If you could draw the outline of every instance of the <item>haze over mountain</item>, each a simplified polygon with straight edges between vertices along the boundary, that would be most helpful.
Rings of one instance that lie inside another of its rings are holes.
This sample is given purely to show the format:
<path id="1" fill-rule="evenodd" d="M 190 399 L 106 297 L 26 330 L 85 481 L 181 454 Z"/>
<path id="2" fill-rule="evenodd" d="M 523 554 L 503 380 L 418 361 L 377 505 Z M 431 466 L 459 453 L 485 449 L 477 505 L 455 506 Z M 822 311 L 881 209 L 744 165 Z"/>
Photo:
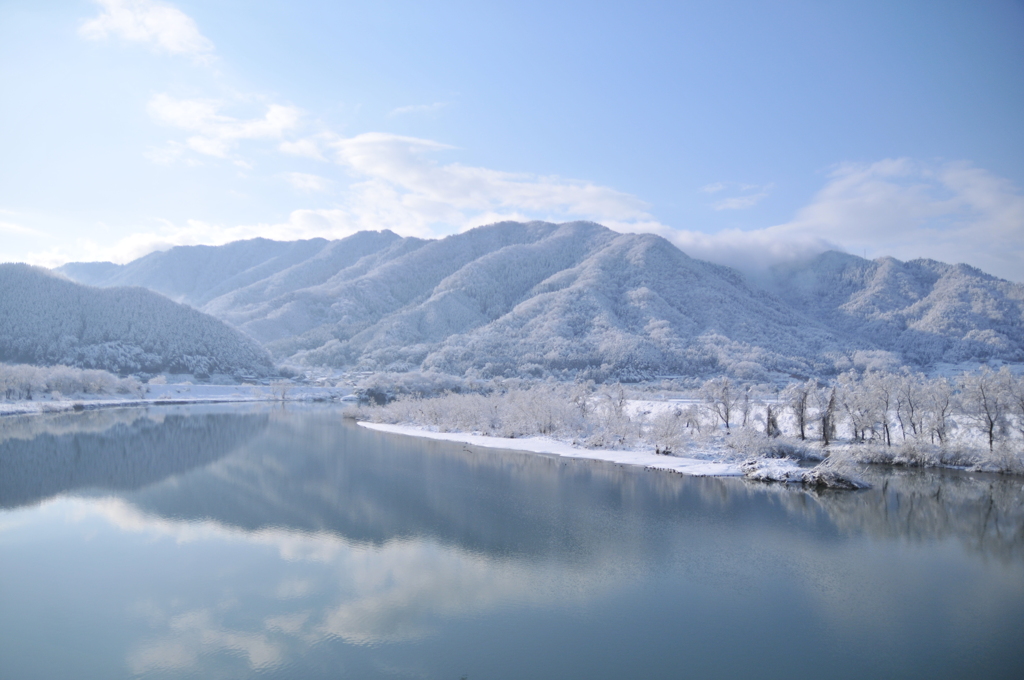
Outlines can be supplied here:
<path id="1" fill-rule="evenodd" d="M 777 269 L 755 285 L 736 270 L 690 258 L 666 240 L 650 234 L 620 234 L 593 223 L 502 222 L 438 240 L 402 238 L 391 232 L 361 232 L 346 239 L 279 242 L 257 239 L 217 247 L 191 246 L 156 252 L 126 265 L 72 262 L 58 271 L 90 285 L 143 285 L 216 316 L 262 342 L 277 359 L 296 363 L 398 370 L 425 368 L 460 374 L 617 378 L 648 378 L 656 375 L 729 373 L 744 378 L 832 373 L 869 354 L 876 359 L 916 366 L 985 359 L 1024 360 L 1024 286 L 997 279 L 970 267 L 920 260 L 903 264 L 890 258 L 873 262 L 841 253 L 827 253 L 807 263 Z"/>
<path id="2" fill-rule="evenodd" d="M 75 283 L 44 269 L 22 264 L 2 264 L 0 272 L 0 361 L 41 365 L 62 364 L 84 368 L 97 368 L 119 373 L 160 372 L 265 376 L 273 372 L 273 364 L 267 352 L 251 339 L 215 318 L 141 287 L 100 289 Z"/>

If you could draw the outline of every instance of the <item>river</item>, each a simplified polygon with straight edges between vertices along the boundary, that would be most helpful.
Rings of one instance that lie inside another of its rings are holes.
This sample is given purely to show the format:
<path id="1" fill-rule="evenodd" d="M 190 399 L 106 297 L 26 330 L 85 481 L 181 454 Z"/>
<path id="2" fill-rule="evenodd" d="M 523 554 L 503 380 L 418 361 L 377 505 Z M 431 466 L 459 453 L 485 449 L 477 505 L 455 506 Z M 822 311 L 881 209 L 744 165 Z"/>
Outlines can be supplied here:
<path id="1" fill-rule="evenodd" d="M 458 680 L 549 678 L 1022 678 L 1024 670 L 1024 478 L 956 471 L 864 469 L 872 490 L 817 492 L 732 478 L 700 478 L 603 463 L 421 440 L 358 428 L 330 406 L 251 404 L 124 409 L 0 419 L 0 677 L 9 678 L 432 678 Z"/>

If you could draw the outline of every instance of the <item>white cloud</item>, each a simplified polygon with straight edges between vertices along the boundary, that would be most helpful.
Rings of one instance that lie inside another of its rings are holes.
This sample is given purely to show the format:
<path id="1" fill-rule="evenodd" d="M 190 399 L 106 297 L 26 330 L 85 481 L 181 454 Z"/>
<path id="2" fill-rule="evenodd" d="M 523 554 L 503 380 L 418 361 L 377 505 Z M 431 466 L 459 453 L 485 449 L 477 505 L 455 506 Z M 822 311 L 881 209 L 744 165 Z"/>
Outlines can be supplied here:
<path id="1" fill-rule="evenodd" d="M 479 213 L 514 211 L 540 218 L 579 218 L 614 221 L 649 220 L 648 206 L 637 197 L 585 181 L 505 172 L 455 163 L 439 164 L 430 159 L 429 154 L 451 148 L 433 141 L 381 133 L 368 133 L 349 138 L 337 138 L 330 143 L 336 161 L 366 180 L 355 187 L 364 205 L 373 202 L 378 195 L 397 200 L 409 216 L 415 215 L 418 222 L 448 222 L 458 228 Z"/>
<path id="2" fill-rule="evenodd" d="M 710 194 L 719 192 L 725 189 L 726 185 L 721 182 L 717 182 L 706 185 L 700 188 L 699 191 Z"/>
<path id="3" fill-rule="evenodd" d="M 90 40 L 101 40 L 113 35 L 129 41 L 148 43 L 167 53 L 189 55 L 198 60 L 206 59 L 214 50 L 213 43 L 200 33 L 193 19 L 175 7 L 150 0 L 94 0 L 102 8 L 99 15 L 83 23 L 79 30 L 80 35 Z"/>
<path id="4" fill-rule="evenodd" d="M 926 163 L 905 159 L 888 159 L 869 164 L 844 163 L 833 168 L 826 185 L 787 223 L 752 231 L 728 230 L 712 234 L 677 230 L 668 237 L 690 255 L 746 269 L 760 269 L 779 262 L 801 259 L 832 248 L 875 257 L 889 255 L 905 260 L 928 257 L 951 263 L 966 262 L 993 274 L 1016 281 L 1024 281 L 1024 195 L 1011 182 L 966 162 Z"/>
<path id="5" fill-rule="evenodd" d="M 363 230 L 390 229 L 402 235 L 431 238 L 506 219 L 593 220 L 621 231 L 654 231 L 668 236 L 673 232 L 646 212 L 647 205 L 634 196 L 584 181 L 501 172 L 485 168 L 435 163 L 428 155 L 451 148 L 437 142 L 381 133 L 369 133 L 346 139 L 330 134 L 302 140 L 306 150 L 330 157 L 349 171 L 354 181 L 339 193 L 338 207 L 293 210 L 286 222 L 224 226 L 189 219 L 184 225 L 167 223 L 158 228 L 136 232 L 109 245 L 82 238 L 69 249 L 63 246 L 29 256 L 37 263 L 52 266 L 74 259 L 105 260 L 121 263 L 178 245 L 217 245 L 237 240 L 258 237 L 288 240 L 318 237 L 341 238 Z M 233 131 L 235 123 L 222 123 L 215 107 L 193 102 L 179 108 L 174 101 L 168 116 L 183 126 L 204 131 L 212 138 L 222 124 Z M 327 188 L 327 180 L 314 174 L 288 173 L 285 178 L 296 187 L 315 191 Z M 230 141 L 236 137 L 233 132 L 220 138 Z"/>
<path id="6" fill-rule="evenodd" d="M 997 275 L 1019 281 L 1024 279 L 1024 194 L 1009 181 L 964 161 L 944 163 L 923 163 L 904 158 L 885 160 L 870 164 L 843 164 L 835 168 L 828 183 L 815 197 L 811 204 L 800 210 L 793 221 L 777 228 L 791 234 L 815 234 L 841 243 L 855 253 L 866 251 L 870 256 L 891 255 L 901 259 L 928 257 L 954 263 L 965 262 Z"/>
<path id="7" fill-rule="evenodd" d="M 806 259 L 830 249 L 843 249 L 839 243 L 813 234 L 783 233 L 778 227 L 747 231 L 735 229 L 723 230 L 712 234 L 686 230 L 675 230 L 663 235 L 691 257 L 738 268 L 744 271 L 756 272 L 776 264 Z"/>
<path id="8" fill-rule="evenodd" d="M 197 133 L 186 140 L 185 145 L 197 153 L 222 158 L 226 157 L 239 140 L 266 139 L 280 139 L 285 132 L 295 127 L 301 115 L 300 110 L 294 107 L 275 104 L 268 105 L 264 117 L 246 120 L 230 117 L 220 112 L 225 103 L 215 100 L 193 99 L 178 99 L 165 94 L 157 94 L 150 101 L 148 106 L 150 114 L 161 123 L 191 132 Z"/>
<path id="9" fill-rule="evenodd" d="M 312 193 L 317 192 L 323 192 L 329 189 L 331 182 L 325 178 L 311 174 L 295 172 L 286 173 L 285 177 L 290 184 L 295 188 L 301 191 Z"/>
<path id="10" fill-rule="evenodd" d="M 427 114 L 436 112 L 448 105 L 448 102 L 436 102 L 430 104 L 408 105 L 395 108 L 389 113 L 389 117 L 393 117 L 408 114 Z"/>
<path id="11" fill-rule="evenodd" d="M 431 156 L 453 148 L 440 142 L 385 133 L 367 133 L 347 138 L 330 133 L 323 133 L 281 143 L 280 148 L 285 153 L 336 162 L 348 171 L 353 181 L 343 192 L 340 207 L 328 210 L 296 211 L 288 225 L 273 225 L 274 230 L 293 231 L 295 221 L 322 220 L 323 236 L 342 236 L 363 229 L 390 229 L 404 235 L 435 237 L 506 219 L 547 219 L 552 220 L 587 219 L 632 232 L 642 225 L 647 229 L 668 230 L 647 212 L 648 206 L 637 197 L 589 182 L 558 177 L 511 173 L 453 163 L 437 163 Z"/>
<path id="12" fill-rule="evenodd" d="M 330 133 L 323 134 L 296 140 L 288 140 L 281 142 L 278 148 L 282 153 L 302 157 L 323 161 L 327 160 L 323 154 L 321 148 L 325 143 L 337 137 Z"/>

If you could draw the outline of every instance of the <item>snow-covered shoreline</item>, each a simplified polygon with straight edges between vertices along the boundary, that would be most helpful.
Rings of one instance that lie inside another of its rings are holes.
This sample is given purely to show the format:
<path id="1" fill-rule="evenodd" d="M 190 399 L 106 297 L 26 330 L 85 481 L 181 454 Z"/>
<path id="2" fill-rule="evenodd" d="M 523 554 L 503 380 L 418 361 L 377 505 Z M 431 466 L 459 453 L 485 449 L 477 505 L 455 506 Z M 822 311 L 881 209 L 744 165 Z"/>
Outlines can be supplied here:
<path id="1" fill-rule="evenodd" d="M 0 401 L 0 417 L 9 416 L 49 414 L 112 408 L 145 407 L 196 404 L 208 404 L 287 401 L 328 401 L 344 396 L 345 391 L 336 389 L 300 386 L 289 388 L 283 396 L 279 387 L 244 385 L 204 385 L 166 384 L 168 385 L 147 385 L 148 394 L 144 397 L 112 397 L 93 395 L 55 399 L 44 397 L 33 400 Z"/>
<path id="2" fill-rule="evenodd" d="M 694 476 L 742 476 L 743 472 L 738 464 L 656 454 L 648 451 L 630 450 L 592 449 L 576 447 L 571 444 L 546 437 L 507 438 L 460 432 L 438 432 L 414 425 L 398 425 L 360 421 L 358 425 L 375 431 L 438 440 L 463 443 L 476 446 L 606 462 L 674 472 Z"/>

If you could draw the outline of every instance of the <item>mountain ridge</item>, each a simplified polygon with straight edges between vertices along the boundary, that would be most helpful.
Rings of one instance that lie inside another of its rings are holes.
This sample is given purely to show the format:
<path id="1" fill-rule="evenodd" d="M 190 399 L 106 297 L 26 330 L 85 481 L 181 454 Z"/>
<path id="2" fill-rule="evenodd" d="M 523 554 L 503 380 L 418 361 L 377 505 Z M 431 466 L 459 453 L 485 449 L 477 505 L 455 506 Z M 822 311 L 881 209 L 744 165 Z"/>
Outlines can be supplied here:
<path id="1" fill-rule="evenodd" d="M 937 363 L 995 359 L 1024 361 L 1024 286 L 995 278 L 971 267 L 925 260 L 865 259 L 831 250 L 803 263 L 776 268 L 756 281 L 731 268 L 691 258 L 659 235 L 620 234 L 595 223 L 500 222 L 437 240 L 402 238 L 390 232 L 362 232 L 338 241 L 242 242 L 216 247 L 182 246 L 123 265 L 73 263 L 57 270 L 101 286 L 111 282 L 160 283 L 166 294 L 186 300 L 261 341 L 278 360 L 311 365 L 344 365 L 374 370 L 431 369 L 478 376 L 521 375 L 639 379 L 665 373 L 698 374 L 725 373 L 757 379 L 779 374 L 800 376 L 833 373 L 855 364 L 858 352 L 883 356 L 890 364 L 926 367 Z M 230 257 L 233 251 L 246 256 L 202 286 L 169 270 L 195 268 Z"/>

